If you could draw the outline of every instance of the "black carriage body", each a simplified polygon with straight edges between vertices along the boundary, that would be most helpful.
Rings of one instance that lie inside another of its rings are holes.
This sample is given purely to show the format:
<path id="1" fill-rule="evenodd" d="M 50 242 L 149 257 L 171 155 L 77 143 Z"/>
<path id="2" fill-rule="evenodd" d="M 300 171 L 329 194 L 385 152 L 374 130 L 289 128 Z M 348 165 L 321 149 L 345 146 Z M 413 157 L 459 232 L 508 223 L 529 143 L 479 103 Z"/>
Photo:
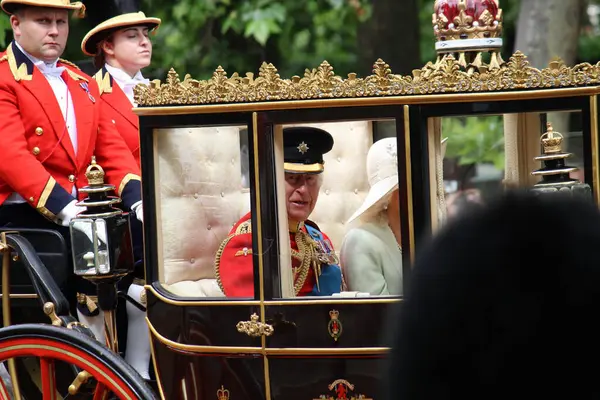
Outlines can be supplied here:
<path id="1" fill-rule="evenodd" d="M 393 133 L 397 140 L 404 288 L 408 288 L 412 263 L 426 239 L 437 229 L 435 195 L 434 137 L 432 126 L 443 117 L 454 116 L 497 115 L 514 119 L 516 136 L 532 136 L 525 155 L 518 155 L 521 164 L 540 149 L 539 142 L 549 114 L 559 112 L 577 114 L 583 139 L 583 166 L 585 181 L 591 188 L 595 203 L 600 204 L 597 87 L 557 83 L 527 90 L 523 85 L 512 90 L 459 90 L 456 85 L 443 88 L 436 93 L 416 94 L 384 92 L 386 82 L 379 82 L 382 92 L 364 96 L 336 95 L 327 78 L 317 79 L 313 89 L 323 89 L 322 98 L 315 92 L 303 98 L 270 98 L 266 92 L 251 102 L 240 97 L 242 81 L 236 80 L 229 87 L 214 77 L 209 81 L 179 81 L 172 70 L 168 83 L 153 87 L 149 92 L 138 92 L 141 141 L 148 318 L 156 372 L 163 398 L 214 399 L 309 399 L 355 397 L 378 399 L 387 348 L 386 336 L 394 324 L 389 310 L 401 306 L 402 296 L 378 296 L 347 298 L 289 298 L 282 284 L 282 250 L 287 246 L 285 224 L 278 216 L 285 200 L 278 191 L 281 156 L 278 139 L 283 125 L 342 122 L 362 120 L 393 122 Z M 247 129 L 249 176 L 249 196 L 252 224 L 254 279 L 254 297 L 236 298 L 182 295 L 172 292 L 164 281 L 164 239 L 162 229 L 166 216 L 161 209 L 161 176 L 158 165 L 163 156 L 157 132 L 176 129 L 182 130 L 233 125 Z M 274 333 L 252 337 L 236 328 L 241 323 L 250 323 L 252 314 L 257 315 L 256 323 L 271 326 Z M 237 97 L 227 100 L 226 93 L 218 98 L 218 87 L 231 94 L 237 84 Z M 332 332 L 333 319 L 340 323 L 341 331 Z M 531 187 L 531 175 L 518 178 Z"/>

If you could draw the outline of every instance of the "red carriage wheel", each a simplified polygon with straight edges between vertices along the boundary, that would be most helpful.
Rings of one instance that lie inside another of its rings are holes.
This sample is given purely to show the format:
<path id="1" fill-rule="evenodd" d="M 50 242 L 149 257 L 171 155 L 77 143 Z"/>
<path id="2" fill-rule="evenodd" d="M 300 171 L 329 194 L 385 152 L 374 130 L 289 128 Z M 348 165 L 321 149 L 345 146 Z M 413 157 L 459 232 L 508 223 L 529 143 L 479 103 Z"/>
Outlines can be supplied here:
<path id="1" fill-rule="evenodd" d="M 93 379 L 96 385 L 92 399 L 104 399 L 109 392 L 111 399 L 134 400 L 153 400 L 158 398 L 141 376 L 118 355 L 96 341 L 81 333 L 65 328 L 39 324 L 21 324 L 0 329 L 0 362 L 13 358 L 36 357 L 40 362 L 40 376 L 42 396 L 42 400 L 53 400 L 57 398 L 56 393 L 66 392 L 69 388 L 58 388 L 55 376 L 55 363 L 58 362 L 75 366 L 81 371 L 73 383 L 77 386 L 77 379 L 81 383 Z M 4 389 L 0 386 L 0 393 Z"/>

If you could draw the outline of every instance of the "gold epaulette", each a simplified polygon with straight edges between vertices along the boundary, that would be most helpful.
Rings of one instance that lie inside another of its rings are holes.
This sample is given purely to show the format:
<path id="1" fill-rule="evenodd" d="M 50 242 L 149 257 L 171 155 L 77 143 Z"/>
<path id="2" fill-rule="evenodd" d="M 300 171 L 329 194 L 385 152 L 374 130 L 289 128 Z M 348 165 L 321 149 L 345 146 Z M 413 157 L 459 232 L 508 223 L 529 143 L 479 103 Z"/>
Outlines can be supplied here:
<path id="1" fill-rule="evenodd" d="M 234 235 L 236 235 L 248 233 L 252 233 L 251 226 L 251 220 L 247 220 L 240 224 L 236 229 Z"/>
<path id="2" fill-rule="evenodd" d="M 7 61 L 8 59 L 8 55 L 6 54 L 0 58 L 0 62 Z"/>
<path id="3" fill-rule="evenodd" d="M 80 70 L 80 67 L 75 64 L 74 63 L 64 59 L 60 58 L 59 57 L 59 61 L 64 64 L 68 65 L 77 69 Z"/>

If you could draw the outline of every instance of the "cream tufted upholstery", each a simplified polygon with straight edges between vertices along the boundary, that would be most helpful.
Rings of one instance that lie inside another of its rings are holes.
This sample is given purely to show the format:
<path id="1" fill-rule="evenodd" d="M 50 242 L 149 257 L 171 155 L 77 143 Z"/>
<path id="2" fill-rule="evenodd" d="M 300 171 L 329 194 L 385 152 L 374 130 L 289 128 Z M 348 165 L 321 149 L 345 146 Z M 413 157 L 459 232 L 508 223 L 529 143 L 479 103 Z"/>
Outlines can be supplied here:
<path id="1" fill-rule="evenodd" d="M 167 289 L 178 295 L 198 297 L 209 296 L 223 296 L 216 282 L 214 272 L 214 258 L 221 241 L 225 239 L 232 225 L 250 209 L 249 191 L 243 187 L 239 146 L 240 140 L 239 127 L 169 129 L 157 131 L 158 177 L 160 185 L 159 200 L 160 213 L 158 217 L 163 246 L 158 255 L 163 261 L 160 271 L 160 279 Z M 329 131 L 333 135 L 335 143 L 332 151 L 325 155 L 325 167 L 324 180 L 316 207 L 311 217 L 331 239 L 335 248 L 339 252 L 346 229 L 344 223 L 362 202 L 368 190 L 365 162 L 367 153 L 373 139 L 371 123 L 364 121 L 336 123 L 309 124 Z"/>
<path id="2" fill-rule="evenodd" d="M 249 194 L 242 184 L 239 127 L 218 127 L 214 128 L 193 128 L 160 130 L 155 133 L 158 158 L 158 169 L 160 209 L 159 224 L 163 243 L 162 252 L 163 265 L 160 269 L 160 280 L 176 293 L 185 294 L 191 291 L 201 296 L 200 289 L 206 295 L 219 295 L 218 287 L 214 281 L 214 256 L 221 242 L 227 235 L 233 224 L 250 209 Z M 192 283 L 209 278 L 198 288 Z"/>

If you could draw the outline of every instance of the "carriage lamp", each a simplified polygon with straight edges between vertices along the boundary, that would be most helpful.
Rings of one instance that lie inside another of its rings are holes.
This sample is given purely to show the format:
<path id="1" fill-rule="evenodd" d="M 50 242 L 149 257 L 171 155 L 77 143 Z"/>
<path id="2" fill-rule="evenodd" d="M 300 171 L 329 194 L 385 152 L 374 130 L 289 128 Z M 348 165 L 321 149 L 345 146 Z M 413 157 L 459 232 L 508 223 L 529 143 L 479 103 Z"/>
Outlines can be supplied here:
<path id="1" fill-rule="evenodd" d="M 562 152 L 563 135 L 554 130 L 551 123 L 547 123 L 547 131 L 541 136 L 540 140 L 543 154 L 535 158 L 536 161 L 540 161 L 544 167 L 532 172 L 533 176 L 541 177 L 541 180 L 533 186 L 532 191 L 537 194 L 559 193 L 592 200 L 592 192 L 590 186 L 576 179 L 571 178 L 570 174 L 577 171 L 578 167 L 568 166 L 566 161 L 573 153 Z"/>
<path id="2" fill-rule="evenodd" d="M 116 282 L 122 277 L 133 271 L 134 265 L 128 214 L 115 207 L 121 200 L 117 197 L 108 194 L 116 189 L 111 185 L 104 184 L 104 172 L 101 166 L 97 164 L 95 158 L 92 158 L 92 162 L 85 173 L 89 185 L 80 189 L 81 193 L 86 193 L 88 197 L 77 204 L 87 208 L 70 222 L 70 229 L 74 270 L 75 274 L 91 281 Z"/>
<path id="3" fill-rule="evenodd" d="M 104 172 L 101 166 L 96 163 L 95 156 L 86 171 L 88 185 L 79 191 L 87 194 L 87 198 L 78 204 L 86 209 L 70 222 L 70 232 L 71 236 L 74 273 L 96 285 L 98 298 L 98 306 L 104 313 L 105 323 L 108 347 L 118 353 L 118 346 L 115 313 L 118 301 L 117 284 L 120 279 L 134 270 L 134 264 L 131 235 L 129 223 L 129 214 L 113 206 L 121 200 L 108 194 L 114 191 L 115 187 L 104 183 Z"/>

